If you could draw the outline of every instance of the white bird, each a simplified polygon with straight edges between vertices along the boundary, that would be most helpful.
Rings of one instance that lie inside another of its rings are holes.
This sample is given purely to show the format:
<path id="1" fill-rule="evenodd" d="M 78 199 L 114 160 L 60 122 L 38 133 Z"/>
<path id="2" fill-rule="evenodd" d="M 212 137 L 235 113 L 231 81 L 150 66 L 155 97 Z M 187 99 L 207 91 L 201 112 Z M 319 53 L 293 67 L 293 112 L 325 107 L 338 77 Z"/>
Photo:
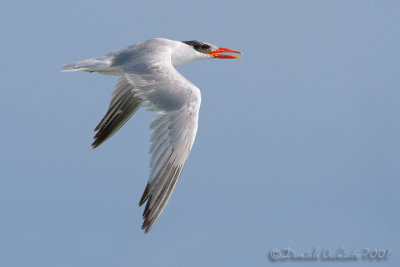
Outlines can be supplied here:
<path id="1" fill-rule="evenodd" d="M 158 111 L 151 124 L 150 176 L 139 205 L 143 205 L 147 201 L 143 214 L 143 228 L 146 234 L 159 217 L 166 205 L 180 176 L 196 136 L 198 125 L 198 116 L 201 100 L 200 90 L 177 71 L 175 67 L 194 60 L 216 58 L 239 59 L 235 56 L 222 54 L 222 52 L 241 53 L 235 50 L 218 47 L 201 41 L 179 41 L 157 38 L 136 44 L 124 49 L 112 52 L 104 56 L 71 63 L 61 66 L 62 71 L 78 71 L 97 72 L 102 74 L 120 76 L 119 80 L 112 94 L 112 98 L 107 113 L 95 129 L 96 133 L 91 147 L 95 148 L 109 138 L 124 125 L 129 118 L 135 113 L 142 104 L 146 105 L 149 109 Z"/>

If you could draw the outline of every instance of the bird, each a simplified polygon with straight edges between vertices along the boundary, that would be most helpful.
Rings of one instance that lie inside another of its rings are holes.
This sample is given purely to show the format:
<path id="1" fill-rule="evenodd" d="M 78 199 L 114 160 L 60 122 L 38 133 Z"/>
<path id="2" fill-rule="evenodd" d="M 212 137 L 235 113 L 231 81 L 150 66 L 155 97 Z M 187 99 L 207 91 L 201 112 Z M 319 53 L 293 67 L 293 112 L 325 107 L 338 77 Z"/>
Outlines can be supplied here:
<path id="1" fill-rule="evenodd" d="M 61 71 L 68 72 L 80 71 L 95 72 L 106 75 L 119 76 L 107 112 L 95 129 L 94 141 L 91 147 L 96 148 L 117 132 L 142 105 L 153 111 L 157 111 L 150 125 L 151 132 L 150 149 L 150 164 L 149 179 L 139 203 L 139 207 L 146 203 L 142 216 L 143 220 L 142 229 L 146 233 L 150 230 L 163 211 L 179 179 L 194 142 L 198 127 L 198 119 L 201 100 L 201 94 L 199 89 L 177 71 L 176 67 L 195 60 L 208 59 L 240 59 L 240 57 L 222 53 L 243 53 L 236 50 L 220 47 L 201 41 L 178 41 L 161 38 L 154 38 L 107 54 L 103 56 L 70 63 L 61 66 Z"/>

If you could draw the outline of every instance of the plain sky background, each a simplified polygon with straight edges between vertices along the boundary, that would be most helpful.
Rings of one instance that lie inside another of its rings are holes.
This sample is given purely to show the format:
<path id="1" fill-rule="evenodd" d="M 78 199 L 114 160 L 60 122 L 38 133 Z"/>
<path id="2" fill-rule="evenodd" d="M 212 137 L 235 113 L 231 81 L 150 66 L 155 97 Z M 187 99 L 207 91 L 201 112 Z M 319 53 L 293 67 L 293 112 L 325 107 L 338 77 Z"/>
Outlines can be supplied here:
<path id="1" fill-rule="evenodd" d="M 399 266 L 400 114 L 400 0 L 275 1 L 16 1 L 2 0 L 0 6 L 1 89 L 0 108 L 1 120 L 0 143 L 0 267 L 163 266 L 266 266 L 272 264 L 267 256 L 271 249 L 290 247 L 299 252 L 320 248 L 356 250 L 360 254 L 364 248 L 393 250 L 388 261 L 314 262 L 311 266 Z M 91 149 L 93 130 L 106 111 L 117 77 L 85 73 L 60 73 L 57 66 L 73 61 L 97 56 L 155 37 L 163 37 L 178 40 L 199 40 L 245 52 L 242 60 L 215 60 L 191 62 L 178 70 L 202 90 L 202 101 L 197 138 L 180 181 L 162 216 L 146 236 L 140 229 L 142 208 L 137 206 L 148 178 L 149 126 L 153 113 L 141 110 L 115 135 L 96 150 Z M 274 266 L 305 265 L 300 262 L 281 262 Z"/>

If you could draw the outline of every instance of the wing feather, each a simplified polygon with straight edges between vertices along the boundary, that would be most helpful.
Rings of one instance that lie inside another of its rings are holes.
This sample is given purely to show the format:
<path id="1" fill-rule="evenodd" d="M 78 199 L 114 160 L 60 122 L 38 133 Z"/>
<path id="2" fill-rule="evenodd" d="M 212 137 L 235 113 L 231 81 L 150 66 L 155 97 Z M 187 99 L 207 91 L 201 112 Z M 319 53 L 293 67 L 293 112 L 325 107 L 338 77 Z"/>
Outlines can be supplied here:
<path id="1" fill-rule="evenodd" d="M 152 132 L 151 136 L 150 157 L 150 177 L 143 194 L 139 202 L 140 206 L 146 203 L 143 213 L 143 223 L 142 228 L 147 233 L 160 216 L 166 205 L 179 179 L 193 144 L 196 135 L 198 122 L 198 115 L 201 99 L 200 91 L 173 68 L 163 68 L 161 65 L 156 68 L 149 68 L 145 70 L 129 69 L 124 69 L 127 81 L 133 84 L 140 78 L 141 82 L 147 85 L 141 87 L 136 90 L 137 94 L 141 97 L 150 108 L 158 111 L 150 126 Z"/>
<path id="2" fill-rule="evenodd" d="M 119 80 L 113 93 L 112 98 L 108 110 L 106 114 L 94 130 L 98 132 L 94 136 L 95 141 L 93 142 L 92 147 L 95 148 L 112 136 L 116 132 L 121 128 L 138 109 L 142 105 L 143 101 L 141 98 L 136 95 L 134 88 L 126 79 L 123 75 Z"/>

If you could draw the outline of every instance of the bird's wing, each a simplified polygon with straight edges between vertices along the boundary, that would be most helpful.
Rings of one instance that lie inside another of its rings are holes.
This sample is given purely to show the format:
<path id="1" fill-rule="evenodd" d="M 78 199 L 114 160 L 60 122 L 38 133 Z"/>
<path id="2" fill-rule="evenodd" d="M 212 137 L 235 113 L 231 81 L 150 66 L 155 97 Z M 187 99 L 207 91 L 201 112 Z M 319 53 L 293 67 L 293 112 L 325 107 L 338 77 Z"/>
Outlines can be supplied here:
<path id="1" fill-rule="evenodd" d="M 94 130 L 98 132 L 94 136 L 95 141 L 93 142 L 92 147 L 95 148 L 112 136 L 116 132 L 122 127 L 137 110 L 143 102 L 143 100 L 135 94 L 134 87 L 126 79 L 123 75 L 119 80 L 112 95 L 112 99 L 109 106 L 108 110 L 106 114 Z"/>
<path id="2" fill-rule="evenodd" d="M 192 84 L 181 75 L 171 66 L 168 68 L 157 66 L 149 69 L 139 75 L 133 71 L 128 69 L 126 75 L 128 81 L 133 84 L 143 83 L 147 85 L 136 91 L 138 95 L 146 101 L 146 105 L 152 109 L 159 110 L 151 124 L 151 144 L 150 153 L 151 157 L 150 168 L 150 177 L 139 204 L 140 206 L 147 202 L 143 215 L 144 221 L 142 227 L 147 233 L 159 217 L 166 205 L 171 195 L 180 176 L 194 141 L 196 135 L 198 123 L 198 115 L 201 99 L 200 90 Z"/>

